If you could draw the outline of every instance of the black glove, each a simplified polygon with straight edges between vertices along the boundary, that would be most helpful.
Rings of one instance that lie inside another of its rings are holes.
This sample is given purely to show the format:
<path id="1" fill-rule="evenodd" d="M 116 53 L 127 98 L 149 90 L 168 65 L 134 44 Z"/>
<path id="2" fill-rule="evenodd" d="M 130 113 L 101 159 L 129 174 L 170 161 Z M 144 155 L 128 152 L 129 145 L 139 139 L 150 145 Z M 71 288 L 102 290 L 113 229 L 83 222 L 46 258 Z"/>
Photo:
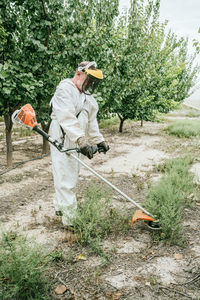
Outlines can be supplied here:
<path id="1" fill-rule="evenodd" d="M 78 139 L 78 142 L 77 140 L 80 150 L 81 153 L 86 156 L 90 159 L 94 158 L 93 157 L 93 147 L 86 141 L 84 137 L 82 137 Z"/>
<path id="2" fill-rule="evenodd" d="M 102 141 L 104 142 L 100 142 L 102 143 L 97 144 L 99 154 L 101 152 L 107 153 L 106 152 L 110 149 L 106 142 Z"/>
<path id="3" fill-rule="evenodd" d="M 80 147 L 80 152 L 84 155 L 88 157 L 90 159 L 94 158 L 93 157 L 93 150 L 92 146 L 91 146 L 87 144 L 82 147 Z"/>

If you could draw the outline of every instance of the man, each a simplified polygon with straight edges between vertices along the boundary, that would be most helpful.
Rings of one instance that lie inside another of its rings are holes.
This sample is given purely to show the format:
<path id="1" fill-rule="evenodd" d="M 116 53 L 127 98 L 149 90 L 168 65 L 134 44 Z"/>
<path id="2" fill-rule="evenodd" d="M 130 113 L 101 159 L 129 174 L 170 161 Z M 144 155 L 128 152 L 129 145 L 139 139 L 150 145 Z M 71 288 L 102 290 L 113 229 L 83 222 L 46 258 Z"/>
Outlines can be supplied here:
<path id="1" fill-rule="evenodd" d="M 61 143 L 63 142 L 65 148 L 72 148 L 76 147 L 80 148 L 81 153 L 91 159 L 93 156 L 93 150 L 92 145 L 97 145 L 98 149 L 102 149 L 105 153 L 109 150 L 109 146 L 106 144 L 102 135 L 99 131 L 99 129 L 96 117 L 98 110 L 98 105 L 92 95 L 91 95 L 99 81 L 103 79 L 103 75 L 101 70 L 96 69 L 97 66 L 95 62 L 87 62 L 79 63 L 76 73 L 72 79 L 65 79 L 60 82 L 50 103 L 52 112 L 51 115 L 50 136 Z M 54 205 L 56 212 L 56 214 L 62 216 L 62 221 L 64 225 L 71 225 L 71 221 L 77 208 L 77 204 L 75 192 L 75 188 L 77 184 L 79 169 L 78 162 L 69 155 L 60 152 L 51 144 L 51 151 L 53 175 L 56 197 L 54 200 Z"/>

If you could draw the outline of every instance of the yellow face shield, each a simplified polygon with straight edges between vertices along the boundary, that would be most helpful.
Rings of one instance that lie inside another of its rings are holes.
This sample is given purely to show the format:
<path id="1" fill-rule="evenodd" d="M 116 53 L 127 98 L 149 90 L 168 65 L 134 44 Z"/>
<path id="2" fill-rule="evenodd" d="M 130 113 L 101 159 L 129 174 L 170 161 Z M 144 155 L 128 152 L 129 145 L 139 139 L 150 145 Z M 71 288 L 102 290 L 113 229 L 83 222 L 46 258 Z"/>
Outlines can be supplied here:
<path id="1" fill-rule="evenodd" d="M 91 69 L 87 69 L 86 68 L 85 73 L 97 79 L 102 80 L 103 78 L 103 74 L 101 70 L 99 69 L 94 69 L 96 70 Z"/>
<path id="2" fill-rule="evenodd" d="M 87 76 L 82 86 L 82 92 L 87 95 L 91 95 L 97 87 L 100 82 L 103 78 L 103 74 L 101 70 L 100 69 L 96 69 L 96 65 L 97 66 L 95 62 L 91 62 L 86 65 L 87 66 L 81 67 L 80 67 L 77 69 L 87 74 Z"/>

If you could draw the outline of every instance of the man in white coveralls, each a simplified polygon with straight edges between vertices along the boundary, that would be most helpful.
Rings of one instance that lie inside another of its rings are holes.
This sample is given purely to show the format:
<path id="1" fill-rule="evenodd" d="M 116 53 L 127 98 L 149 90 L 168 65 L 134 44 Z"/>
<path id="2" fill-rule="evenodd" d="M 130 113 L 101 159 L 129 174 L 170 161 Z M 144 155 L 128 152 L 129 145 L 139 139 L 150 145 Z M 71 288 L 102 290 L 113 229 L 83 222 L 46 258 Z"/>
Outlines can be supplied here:
<path id="1" fill-rule="evenodd" d="M 81 153 L 91 159 L 93 156 L 93 149 L 91 145 L 95 145 L 106 153 L 109 149 L 109 148 L 99 130 L 96 116 L 98 111 L 98 104 L 91 94 L 92 94 L 99 81 L 103 79 L 102 71 L 97 69 L 96 63 L 86 61 L 79 64 L 73 79 L 65 79 L 60 82 L 50 103 L 51 109 L 51 117 L 50 134 L 53 139 L 55 139 L 61 143 L 63 142 L 65 148 L 80 148 Z M 54 206 L 56 211 L 56 215 L 62 216 L 63 225 L 71 225 L 71 220 L 73 217 L 77 207 L 77 202 L 75 193 L 75 189 L 78 180 L 79 166 L 78 162 L 69 155 L 60 152 L 51 144 L 51 153 L 54 184 L 56 195 L 54 202 Z"/>

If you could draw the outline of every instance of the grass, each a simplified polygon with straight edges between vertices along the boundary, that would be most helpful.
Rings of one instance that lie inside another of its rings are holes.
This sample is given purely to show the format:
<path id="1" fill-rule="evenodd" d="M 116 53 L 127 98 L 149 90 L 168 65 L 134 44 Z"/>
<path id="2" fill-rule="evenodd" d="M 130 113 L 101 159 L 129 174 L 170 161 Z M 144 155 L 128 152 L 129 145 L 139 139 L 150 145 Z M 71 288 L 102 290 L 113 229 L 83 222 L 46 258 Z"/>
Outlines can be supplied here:
<path id="1" fill-rule="evenodd" d="M 109 254 L 103 250 L 103 240 L 108 237 L 111 233 L 116 234 L 120 232 L 125 232 L 129 227 L 129 222 L 128 218 L 123 216 L 118 210 L 111 207 L 110 202 L 111 191 L 100 185 L 93 183 L 87 187 L 84 193 L 84 201 L 79 204 L 77 211 L 76 216 L 73 220 L 73 224 L 75 229 L 75 232 L 78 242 L 79 243 L 84 246 L 88 246 L 91 252 L 101 256 L 107 261 L 109 260 Z"/>
<path id="2" fill-rule="evenodd" d="M 23 127 L 15 127 L 17 128 L 13 128 L 13 135 L 20 137 L 26 137 L 31 136 L 35 134 L 35 132 L 29 128 Z"/>
<path id="3" fill-rule="evenodd" d="M 183 210 L 185 207 L 190 205 L 192 200 L 189 196 L 194 193 L 195 187 L 194 180 L 194 176 L 189 170 L 193 161 L 192 156 L 185 156 L 174 160 L 170 160 L 162 166 L 159 166 L 158 170 L 163 173 L 163 176 L 159 182 L 154 186 L 150 188 L 146 201 L 145 206 L 147 210 L 152 212 L 159 220 L 160 224 L 162 228 L 162 233 L 160 238 L 167 241 L 171 244 L 180 244 L 184 241 L 182 219 L 183 221 Z"/>
<path id="4" fill-rule="evenodd" d="M 108 129 L 108 128 L 110 129 L 112 127 L 116 127 L 116 125 L 119 125 L 119 119 L 116 115 L 115 117 L 112 117 L 108 119 L 101 120 L 99 123 L 99 128 L 102 129 Z"/>
<path id="5" fill-rule="evenodd" d="M 187 112 L 185 116 L 188 117 L 192 118 L 199 117 L 200 117 L 200 111 L 191 111 Z"/>
<path id="6" fill-rule="evenodd" d="M 39 250 L 38 246 L 34 245 L 30 246 L 30 243 L 23 237 L 18 236 L 10 231 L 9 233 L 3 234 L 2 239 L 0 243 L 0 299 L 4 300 L 5 299 L 11 300 L 12 299 L 20 299 L 18 300 L 29 299 L 40 300 L 49 299 L 48 294 L 48 286 L 47 279 L 45 276 L 47 269 L 45 256 Z"/>
<path id="7" fill-rule="evenodd" d="M 182 138 L 182 137 L 189 138 L 200 135 L 200 121 L 198 120 L 179 120 L 175 122 L 174 122 L 167 127 L 167 132 L 172 135 Z"/>
<path id="8" fill-rule="evenodd" d="M 18 137 L 27 137 L 35 135 L 36 133 L 32 130 L 28 128 L 22 127 L 15 127 L 17 128 L 13 128 L 13 132 L 12 134 L 15 139 Z M 5 138 L 5 130 L 2 131 L 4 132 L 0 132 L 0 141 L 4 140 Z"/>

